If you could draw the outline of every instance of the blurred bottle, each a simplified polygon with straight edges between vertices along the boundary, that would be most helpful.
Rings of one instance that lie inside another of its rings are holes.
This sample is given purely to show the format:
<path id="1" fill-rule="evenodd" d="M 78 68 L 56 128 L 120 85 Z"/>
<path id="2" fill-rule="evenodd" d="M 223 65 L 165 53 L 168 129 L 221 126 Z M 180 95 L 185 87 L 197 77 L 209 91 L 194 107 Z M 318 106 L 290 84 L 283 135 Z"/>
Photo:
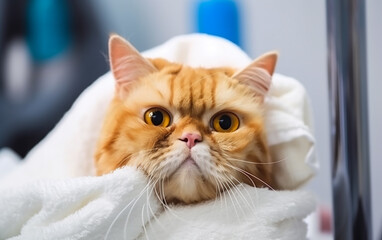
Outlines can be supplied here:
<path id="1" fill-rule="evenodd" d="M 67 0 L 30 0 L 27 11 L 27 40 L 31 55 L 34 62 L 34 82 L 35 90 L 41 94 L 44 92 L 59 94 L 61 87 L 68 84 L 71 79 L 71 74 L 72 42 L 72 32 L 70 19 L 71 19 Z"/>
<path id="2" fill-rule="evenodd" d="M 23 156 L 53 128 L 62 116 L 70 107 L 77 96 L 90 84 L 102 74 L 108 70 L 108 66 L 103 57 L 98 50 L 106 52 L 107 32 L 100 26 L 102 21 L 93 6 L 94 0 L 13 0 L 11 1 L 0 1 L 0 31 L 0 42 L 0 148 L 8 147 L 16 151 L 19 155 Z"/>
<path id="3" fill-rule="evenodd" d="M 68 97 L 74 91 L 72 83 L 74 79 L 74 56 L 71 25 L 68 1 L 64 0 L 29 0 L 26 5 L 25 32 L 22 36 L 11 40 L 7 47 L 7 52 L 4 63 L 5 69 L 5 95 L 7 99 L 2 103 L 1 112 L 5 115 L 2 119 L 1 126 L 0 147 L 7 146 L 14 148 L 23 155 L 31 148 L 42 135 L 50 129 L 58 113 L 63 111 Z"/>
<path id="4" fill-rule="evenodd" d="M 31 88 L 30 84 L 31 80 L 31 64 L 31 60 L 28 48 L 24 39 L 20 38 L 16 38 L 7 44 L 4 55 L 4 64 L 3 68 L 4 74 L 4 92 L 7 99 L 16 104 L 22 103 L 28 97 Z"/>
<path id="5" fill-rule="evenodd" d="M 33 59 L 40 62 L 48 60 L 55 57 L 69 48 L 71 40 L 69 9 L 66 0 L 30 0 L 27 11 L 27 40 Z"/>
<path id="6" fill-rule="evenodd" d="M 63 84 L 69 73 L 70 67 L 70 46 L 72 42 L 70 23 L 69 8 L 66 0 L 30 0 L 27 5 L 26 15 L 26 33 L 25 40 L 21 37 L 16 38 L 9 42 L 5 51 L 4 72 L 6 81 L 4 85 L 6 97 L 12 102 L 19 103 L 26 100 L 32 95 L 38 95 L 42 91 L 50 91 L 53 89 L 58 89 L 59 85 Z"/>
<path id="7" fill-rule="evenodd" d="M 236 2 L 233 0 L 201 0 L 197 2 L 197 28 L 198 32 L 203 33 L 209 34 L 222 37 L 227 39 L 240 46 L 240 32 L 239 11 Z"/>

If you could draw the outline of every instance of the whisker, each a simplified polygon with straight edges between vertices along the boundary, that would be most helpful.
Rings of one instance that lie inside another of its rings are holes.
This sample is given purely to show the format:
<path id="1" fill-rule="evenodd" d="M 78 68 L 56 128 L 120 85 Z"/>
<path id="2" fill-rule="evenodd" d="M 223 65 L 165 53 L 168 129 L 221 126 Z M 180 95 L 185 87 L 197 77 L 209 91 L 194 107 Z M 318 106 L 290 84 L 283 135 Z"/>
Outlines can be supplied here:
<path id="1" fill-rule="evenodd" d="M 255 178 L 261 182 L 266 186 L 272 190 L 275 191 L 275 189 L 273 188 L 267 183 L 258 177 L 250 173 L 249 172 L 242 169 L 236 167 L 229 164 L 223 164 L 226 166 L 230 167 L 235 170 L 240 172 L 246 175 L 247 174 Z"/>
<path id="2" fill-rule="evenodd" d="M 239 194 L 239 195 L 245 202 L 249 208 L 251 208 L 252 211 L 255 212 L 255 208 L 256 204 L 252 201 L 251 201 L 252 203 L 251 205 L 249 201 L 248 203 L 248 199 L 250 199 L 252 200 L 252 197 L 246 188 L 245 188 L 243 183 L 238 180 L 238 179 L 233 176 L 231 176 L 233 180 L 234 180 L 239 184 L 235 184 L 235 189 Z M 243 190 L 244 190 L 247 195 L 247 197 L 245 197 L 241 190 L 237 187 L 240 186 L 241 186 Z M 254 189 L 256 192 L 256 196 L 258 197 L 257 189 L 255 186 Z M 231 181 L 233 182 L 232 179 Z"/>
<path id="3" fill-rule="evenodd" d="M 225 204 L 225 209 L 228 209 L 227 199 L 227 195 L 230 199 L 232 203 L 233 201 L 231 195 L 228 191 L 229 190 L 229 186 L 225 183 L 226 177 L 219 175 L 217 178 L 219 182 L 220 187 L 221 185 L 223 199 Z M 223 173 L 219 173 L 224 175 L 226 175 Z M 231 216 L 227 216 L 228 218 Z"/>
<path id="4" fill-rule="evenodd" d="M 226 195 L 227 193 L 230 199 L 234 210 L 236 215 L 237 219 L 240 219 L 239 214 L 236 208 L 235 201 L 234 203 L 233 196 L 236 200 L 237 203 L 237 200 L 235 196 L 233 195 L 235 194 L 231 194 L 230 190 L 229 192 L 229 187 L 228 182 L 223 182 L 222 184 L 224 185 L 225 189 L 228 189 L 225 191 Z"/>
<path id="5" fill-rule="evenodd" d="M 146 238 L 146 239 L 150 240 L 149 239 L 146 228 L 144 220 L 144 212 L 146 204 L 144 204 L 142 208 L 141 215 L 141 221 L 144 231 Z"/>
<path id="6" fill-rule="evenodd" d="M 148 207 L 153 216 L 155 220 L 159 225 L 162 229 L 163 230 L 165 230 L 165 228 L 159 220 L 156 215 L 153 211 L 149 203 L 149 201 L 147 201 Z M 150 192 L 150 196 L 155 190 L 156 192 L 155 186 L 159 180 L 158 178 L 152 185 L 151 191 Z M 151 221 L 148 223 L 151 224 Z"/>
<path id="7" fill-rule="evenodd" d="M 212 179 L 214 180 L 216 184 L 215 183 L 216 198 L 216 199 L 220 199 L 221 197 L 220 187 L 216 177 L 214 176 L 216 175 L 212 175 Z M 219 201 L 214 201 L 214 203 L 213 207 L 215 208 L 216 207 L 216 203 Z"/>
<path id="8" fill-rule="evenodd" d="M 216 184 L 216 186 L 218 194 L 219 199 L 222 199 L 223 198 L 223 194 L 221 193 L 225 190 L 224 189 L 221 184 L 220 181 L 220 177 L 215 175 L 213 175 L 213 179 L 215 180 Z M 221 203 L 221 209 L 222 207 L 222 201 L 220 201 Z"/>
<path id="9" fill-rule="evenodd" d="M 232 192 L 232 195 L 238 205 L 238 207 L 240 207 L 240 203 L 237 198 L 236 195 L 233 190 L 236 186 L 231 181 L 226 174 L 222 173 L 225 175 L 225 179 L 228 181 L 225 183 L 227 187 L 227 193 L 231 196 L 231 193 L 229 192 Z M 234 202 L 232 198 L 231 199 L 231 201 L 235 210 L 237 217 L 238 221 L 240 218 L 238 212 L 236 209 L 235 203 Z M 240 208 L 241 210 L 243 209 L 241 208 Z"/>
<path id="10" fill-rule="evenodd" d="M 269 162 L 253 162 L 245 160 L 234 158 L 230 156 L 227 156 L 227 160 L 228 159 L 231 161 L 243 162 L 244 163 L 256 165 L 270 165 L 280 163 L 287 160 L 286 158 L 281 159 L 277 161 Z"/>
<path id="11" fill-rule="evenodd" d="M 224 185 L 224 189 L 227 190 L 225 196 L 229 196 L 233 205 L 235 211 L 238 218 L 239 219 L 238 213 L 236 209 L 235 204 L 232 199 L 231 194 L 229 191 L 230 188 L 236 188 L 236 184 L 231 180 L 230 179 L 223 171 L 222 173 L 224 176 L 224 178 L 222 177 L 219 178 L 223 180 L 222 184 Z M 212 153 L 216 158 L 221 159 L 219 158 L 224 158 L 219 151 L 215 150 L 214 149 Z M 233 191 L 233 194 L 232 194 L 236 201 L 239 205 L 240 207 L 240 204 Z M 227 183 L 224 183 L 224 180 L 228 181 Z M 227 203 L 225 202 L 226 203 L 226 207 L 227 207 Z M 252 181 L 253 182 L 251 178 L 250 181 Z M 241 209 L 242 211 L 242 208 Z"/>
<path id="12" fill-rule="evenodd" d="M 138 201 L 143 195 L 146 192 L 147 199 L 145 200 L 147 201 L 149 200 L 149 196 L 147 195 L 149 191 L 148 190 L 150 187 L 151 180 L 149 177 L 147 185 L 145 187 L 142 191 L 138 196 L 130 210 L 126 219 L 124 227 L 124 238 L 126 238 L 128 222 L 129 219 L 133 209 L 135 205 Z"/>
<path id="13" fill-rule="evenodd" d="M 126 218 L 125 224 L 124 227 L 124 236 L 126 239 L 127 230 L 128 222 L 130 218 L 130 216 L 132 212 L 133 211 L 135 206 L 143 195 L 144 195 L 142 191 L 142 195 L 141 193 L 138 198 L 134 201 L 134 203 L 130 209 L 130 210 Z M 145 188 L 145 190 L 147 190 L 149 186 L 149 184 L 147 184 Z"/>
<path id="14" fill-rule="evenodd" d="M 136 199 L 134 199 L 130 201 L 119 213 L 114 219 L 108 229 L 105 235 L 105 236 L 104 240 L 108 240 L 107 239 L 110 233 L 112 227 L 121 215 L 135 200 Z M 146 185 L 142 191 L 138 194 L 138 198 L 140 198 L 140 197 L 144 192 L 147 189 L 148 185 Z"/>
<path id="15" fill-rule="evenodd" d="M 180 217 L 176 214 L 174 212 L 170 207 L 165 197 L 164 184 L 164 180 L 165 180 L 163 177 L 161 182 L 160 180 L 161 193 L 164 204 L 163 205 L 168 212 L 175 217 L 180 220 L 184 222 L 189 223 L 189 221 Z"/>

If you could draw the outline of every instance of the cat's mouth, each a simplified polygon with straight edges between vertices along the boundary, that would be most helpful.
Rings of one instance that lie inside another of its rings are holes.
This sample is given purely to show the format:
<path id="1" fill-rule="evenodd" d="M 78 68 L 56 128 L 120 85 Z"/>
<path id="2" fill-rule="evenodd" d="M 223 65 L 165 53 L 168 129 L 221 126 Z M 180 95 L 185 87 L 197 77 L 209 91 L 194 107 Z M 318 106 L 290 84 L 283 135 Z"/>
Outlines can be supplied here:
<path id="1" fill-rule="evenodd" d="M 188 157 L 184 160 L 183 161 L 179 166 L 177 170 L 181 168 L 195 168 L 200 172 L 201 170 L 199 166 L 195 160 L 190 156 Z"/>
<path id="2" fill-rule="evenodd" d="M 197 163 L 195 161 L 192 157 L 187 157 L 181 164 L 179 167 L 181 167 L 183 165 L 196 165 L 194 166 L 198 167 Z"/>
<path id="3" fill-rule="evenodd" d="M 191 172 L 198 172 L 198 174 L 201 174 L 201 170 L 199 166 L 194 159 L 190 156 L 189 156 L 185 158 L 179 165 L 171 174 L 169 177 L 170 178 L 175 174 L 181 170 L 183 170 Z"/>
<path id="4" fill-rule="evenodd" d="M 203 173 L 202 169 L 203 165 L 198 161 L 200 159 L 191 157 L 190 155 L 185 158 L 179 158 L 176 167 L 166 180 L 162 182 L 164 184 L 160 188 L 163 193 L 164 200 L 168 203 L 182 203 L 189 204 L 199 202 L 203 200 L 211 199 L 216 197 L 216 186 L 211 182 L 207 180 Z"/>

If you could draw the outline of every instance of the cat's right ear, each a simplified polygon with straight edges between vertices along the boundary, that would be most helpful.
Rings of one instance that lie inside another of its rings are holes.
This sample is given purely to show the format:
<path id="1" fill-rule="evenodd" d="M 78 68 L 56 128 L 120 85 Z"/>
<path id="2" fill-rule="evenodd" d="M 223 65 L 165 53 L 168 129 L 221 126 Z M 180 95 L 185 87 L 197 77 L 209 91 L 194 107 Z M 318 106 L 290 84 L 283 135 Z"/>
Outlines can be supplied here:
<path id="1" fill-rule="evenodd" d="M 263 55 L 256 59 L 244 69 L 234 75 L 233 78 L 236 78 L 240 82 L 246 85 L 255 92 L 257 96 L 258 96 L 263 100 L 269 89 L 271 84 L 272 76 L 274 72 L 278 56 L 278 52 L 274 51 L 273 52 L 269 52 Z"/>
<path id="2" fill-rule="evenodd" d="M 131 44 L 121 37 L 117 35 L 111 35 L 109 39 L 109 51 L 110 67 L 116 81 L 116 89 L 120 97 L 122 98 L 128 93 L 131 86 L 134 82 L 138 80 L 142 77 L 154 72 L 157 71 L 155 67 L 138 52 Z"/>

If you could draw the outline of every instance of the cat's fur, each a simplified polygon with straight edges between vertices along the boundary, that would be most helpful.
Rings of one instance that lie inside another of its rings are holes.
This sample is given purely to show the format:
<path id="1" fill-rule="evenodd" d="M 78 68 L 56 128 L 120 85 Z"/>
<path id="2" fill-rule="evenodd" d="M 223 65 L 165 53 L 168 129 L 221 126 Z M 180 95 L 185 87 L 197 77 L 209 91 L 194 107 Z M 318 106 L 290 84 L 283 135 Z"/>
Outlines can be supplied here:
<path id="1" fill-rule="evenodd" d="M 127 42 L 119 36 L 112 35 L 109 42 L 109 51 L 112 71 L 116 80 L 116 92 L 105 118 L 95 155 L 95 163 L 98 175 L 105 174 L 125 165 L 135 166 L 145 172 L 163 201 L 172 202 L 192 203 L 215 198 L 221 192 L 239 183 L 244 183 L 259 187 L 274 187 L 272 180 L 272 166 L 265 131 L 262 104 L 269 88 L 277 57 L 274 52 L 264 55 L 239 72 L 229 68 L 192 68 L 185 65 L 169 62 L 163 59 L 145 59 Z M 220 112 L 230 112 L 239 118 L 240 124 L 237 130 L 232 132 L 216 132 L 211 125 L 211 118 Z M 171 123 L 167 128 L 147 124 L 144 119 L 145 111 L 153 107 L 159 107 L 171 114 Z M 187 143 L 192 139 L 184 138 L 184 134 L 193 134 L 199 137 L 191 147 Z"/>

